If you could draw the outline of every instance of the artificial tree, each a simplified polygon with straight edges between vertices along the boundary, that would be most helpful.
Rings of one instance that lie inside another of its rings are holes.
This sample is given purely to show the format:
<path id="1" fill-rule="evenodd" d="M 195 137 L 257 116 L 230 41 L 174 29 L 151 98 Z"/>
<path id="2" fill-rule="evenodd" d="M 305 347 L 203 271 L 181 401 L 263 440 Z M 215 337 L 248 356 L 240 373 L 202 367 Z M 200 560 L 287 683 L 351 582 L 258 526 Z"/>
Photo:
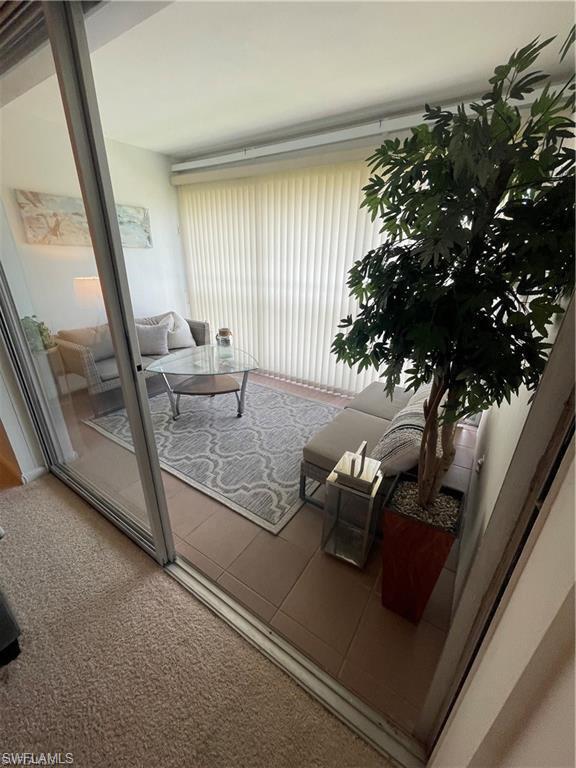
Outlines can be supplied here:
<path id="1" fill-rule="evenodd" d="M 388 138 L 369 160 L 372 174 L 366 187 L 363 205 L 382 222 L 383 243 L 352 266 L 348 279 L 351 294 L 359 303 L 358 314 L 343 319 L 332 347 L 338 358 L 353 366 L 382 368 L 387 392 L 391 396 L 403 370 L 408 390 L 431 382 L 431 392 L 424 406 L 425 421 L 419 459 L 419 503 L 425 507 L 435 500 L 444 474 L 454 459 L 454 433 L 457 419 L 506 400 L 522 386 L 535 390 L 547 360 L 547 327 L 554 315 L 563 311 L 559 300 L 573 289 L 574 251 L 574 138 L 574 75 L 567 76 L 559 86 L 553 86 L 549 75 L 529 69 L 553 38 L 540 42 L 539 38 L 513 53 L 507 63 L 497 67 L 482 99 L 454 111 L 426 105 L 423 122 L 404 140 Z M 518 108 L 535 87 L 542 89 L 526 111 Z M 574 29 L 560 50 L 560 61 L 566 58 L 574 40 Z"/>

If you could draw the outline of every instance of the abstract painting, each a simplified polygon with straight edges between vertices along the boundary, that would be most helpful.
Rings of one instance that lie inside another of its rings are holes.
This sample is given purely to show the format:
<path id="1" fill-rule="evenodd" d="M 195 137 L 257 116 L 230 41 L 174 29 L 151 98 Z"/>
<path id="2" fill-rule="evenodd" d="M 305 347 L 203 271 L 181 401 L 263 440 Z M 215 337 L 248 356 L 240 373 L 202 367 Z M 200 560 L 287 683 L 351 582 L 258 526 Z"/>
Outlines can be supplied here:
<path id="1" fill-rule="evenodd" d="M 25 231 L 26 241 L 31 244 L 41 245 L 88 246 L 92 244 L 83 201 L 81 199 L 29 191 L 15 190 L 16 201 L 19 207 Z M 147 208 L 125 205 L 117 205 L 117 214 L 123 246 L 131 248 L 152 248 L 152 243 L 149 214 Z"/>

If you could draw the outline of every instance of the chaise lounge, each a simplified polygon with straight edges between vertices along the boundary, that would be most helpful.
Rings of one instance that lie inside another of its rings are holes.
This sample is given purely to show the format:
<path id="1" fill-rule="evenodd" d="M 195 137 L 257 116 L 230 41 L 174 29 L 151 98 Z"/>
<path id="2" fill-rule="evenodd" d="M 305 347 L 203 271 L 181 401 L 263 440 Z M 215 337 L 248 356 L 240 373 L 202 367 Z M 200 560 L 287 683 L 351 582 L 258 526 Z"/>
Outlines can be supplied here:
<path id="1" fill-rule="evenodd" d="M 368 456 L 380 439 L 390 426 L 395 415 L 407 405 L 413 393 L 408 393 L 400 387 L 396 387 L 393 399 L 386 395 L 384 384 L 380 382 L 374 382 L 353 398 L 349 405 L 342 409 L 332 421 L 312 437 L 303 449 L 300 480 L 300 498 L 318 506 L 318 502 L 306 495 L 306 480 L 311 479 L 323 484 L 345 451 L 355 451 L 363 440 L 367 441 Z"/>

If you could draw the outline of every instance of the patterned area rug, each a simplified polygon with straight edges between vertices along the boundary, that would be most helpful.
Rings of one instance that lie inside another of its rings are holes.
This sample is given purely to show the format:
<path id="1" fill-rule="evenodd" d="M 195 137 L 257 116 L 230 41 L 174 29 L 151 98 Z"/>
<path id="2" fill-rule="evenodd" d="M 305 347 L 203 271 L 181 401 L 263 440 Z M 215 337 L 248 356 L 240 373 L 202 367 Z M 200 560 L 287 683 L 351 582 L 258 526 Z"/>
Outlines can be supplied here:
<path id="1" fill-rule="evenodd" d="M 161 394 L 149 399 L 160 463 L 163 468 L 185 482 L 209 495 L 273 533 L 279 533 L 300 507 L 299 490 L 300 465 L 303 447 L 310 437 L 331 420 L 339 408 L 250 382 L 247 387 L 245 410 L 242 419 L 236 416 L 236 397 L 232 394 L 208 398 L 183 396 L 180 401 L 181 417 L 173 422 L 167 394 Z M 126 447 L 133 447 L 126 411 L 122 410 L 86 421 L 89 425 Z"/>

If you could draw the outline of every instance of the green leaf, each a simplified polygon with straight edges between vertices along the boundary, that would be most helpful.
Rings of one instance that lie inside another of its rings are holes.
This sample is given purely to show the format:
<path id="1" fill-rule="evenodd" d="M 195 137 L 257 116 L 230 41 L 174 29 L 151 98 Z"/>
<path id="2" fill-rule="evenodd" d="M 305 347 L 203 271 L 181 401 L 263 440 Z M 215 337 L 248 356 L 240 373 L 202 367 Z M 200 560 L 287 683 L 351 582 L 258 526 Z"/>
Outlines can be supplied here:
<path id="1" fill-rule="evenodd" d="M 562 62 L 568 53 L 570 49 L 574 44 L 576 39 L 576 26 L 573 25 L 567 37 L 560 50 L 560 62 Z"/>

